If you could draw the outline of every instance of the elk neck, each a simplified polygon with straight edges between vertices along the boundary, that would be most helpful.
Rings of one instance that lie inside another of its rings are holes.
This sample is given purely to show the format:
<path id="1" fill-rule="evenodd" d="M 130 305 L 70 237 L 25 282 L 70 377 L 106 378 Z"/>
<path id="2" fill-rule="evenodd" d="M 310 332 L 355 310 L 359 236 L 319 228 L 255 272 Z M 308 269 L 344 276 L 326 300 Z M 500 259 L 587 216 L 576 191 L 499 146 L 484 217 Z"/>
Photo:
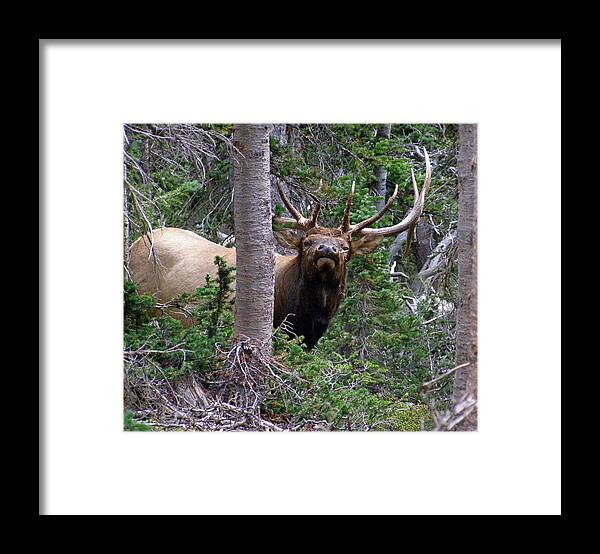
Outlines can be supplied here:
<path id="1" fill-rule="evenodd" d="M 288 320 L 292 325 L 295 334 L 304 336 L 307 347 L 312 348 L 327 329 L 331 319 L 337 311 L 346 289 L 346 275 L 345 271 L 335 275 L 330 275 L 325 278 L 318 274 L 305 272 L 303 269 L 300 256 L 291 256 L 284 259 L 276 270 L 275 287 L 274 325 L 278 327 L 287 315 Z"/>

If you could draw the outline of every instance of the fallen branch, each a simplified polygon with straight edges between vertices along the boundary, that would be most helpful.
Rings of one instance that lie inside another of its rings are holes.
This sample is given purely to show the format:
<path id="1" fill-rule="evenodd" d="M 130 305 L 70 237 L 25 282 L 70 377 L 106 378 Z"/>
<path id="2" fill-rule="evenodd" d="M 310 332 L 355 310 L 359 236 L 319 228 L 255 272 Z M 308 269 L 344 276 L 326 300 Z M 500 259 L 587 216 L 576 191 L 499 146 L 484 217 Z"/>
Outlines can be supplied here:
<path id="1" fill-rule="evenodd" d="M 451 375 L 456 371 L 471 364 L 468 362 L 459 365 L 449 370 L 443 374 L 430 381 L 423 383 L 422 387 L 423 391 L 427 391 L 435 384 L 441 381 Z"/>

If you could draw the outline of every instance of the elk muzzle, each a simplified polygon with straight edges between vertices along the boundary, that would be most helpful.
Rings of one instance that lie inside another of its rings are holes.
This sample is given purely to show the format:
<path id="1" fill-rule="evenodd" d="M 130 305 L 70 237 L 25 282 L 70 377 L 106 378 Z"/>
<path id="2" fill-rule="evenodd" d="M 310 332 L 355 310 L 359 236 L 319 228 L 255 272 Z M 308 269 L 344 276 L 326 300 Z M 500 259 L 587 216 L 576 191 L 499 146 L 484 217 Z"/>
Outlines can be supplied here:
<path id="1" fill-rule="evenodd" d="M 319 271 L 329 270 L 333 270 L 339 261 L 339 250 L 335 245 L 324 243 L 316 247 L 315 258 L 315 265 Z"/>

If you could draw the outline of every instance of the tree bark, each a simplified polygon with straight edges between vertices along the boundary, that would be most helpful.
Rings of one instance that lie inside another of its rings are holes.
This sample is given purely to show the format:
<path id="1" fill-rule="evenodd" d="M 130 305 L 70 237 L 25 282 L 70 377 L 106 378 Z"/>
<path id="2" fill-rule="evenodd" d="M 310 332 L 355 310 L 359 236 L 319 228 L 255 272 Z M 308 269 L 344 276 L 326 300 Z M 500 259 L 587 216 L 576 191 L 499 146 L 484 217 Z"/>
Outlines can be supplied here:
<path id="1" fill-rule="evenodd" d="M 127 182 L 128 184 L 128 169 L 127 162 L 124 158 L 123 162 L 124 170 L 124 181 L 123 185 L 124 195 L 124 258 L 125 278 L 130 279 L 129 270 L 131 235 L 131 231 L 130 208 Z M 124 149 L 125 153 L 129 153 L 130 143 L 127 128 L 124 126 Z"/>
<path id="2" fill-rule="evenodd" d="M 473 124 L 459 125 L 459 141 L 458 164 L 459 188 L 458 245 L 459 286 L 458 295 L 456 353 L 456 365 L 468 363 L 468 366 L 456 372 L 453 395 L 453 402 L 456 407 L 467 398 L 477 399 L 477 126 Z M 456 426 L 456 430 L 477 430 L 477 406 Z"/>
<path id="3" fill-rule="evenodd" d="M 434 227 L 430 224 L 426 216 L 421 216 L 415 228 L 414 242 L 415 246 L 414 251 L 418 266 L 421 268 L 427 263 L 430 256 L 439 242 L 439 237 L 438 237 Z"/>
<path id="4" fill-rule="evenodd" d="M 381 166 L 376 169 L 376 183 L 374 189 L 375 195 L 381 197 L 376 203 L 376 208 L 379 212 L 384 207 L 386 199 L 387 179 L 387 168 Z M 376 140 L 389 139 L 391 135 L 391 124 L 384 124 L 377 127 Z"/>
<path id="5" fill-rule="evenodd" d="M 248 339 L 266 353 L 270 353 L 273 319 L 274 277 L 274 259 L 271 214 L 269 127 L 265 124 L 239 124 L 234 127 L 234 143 L 240 152 L 235 154 L 234 167 L 234 212 L 236 243 L 236 290 L 234 334 L 238 340 Z"/>

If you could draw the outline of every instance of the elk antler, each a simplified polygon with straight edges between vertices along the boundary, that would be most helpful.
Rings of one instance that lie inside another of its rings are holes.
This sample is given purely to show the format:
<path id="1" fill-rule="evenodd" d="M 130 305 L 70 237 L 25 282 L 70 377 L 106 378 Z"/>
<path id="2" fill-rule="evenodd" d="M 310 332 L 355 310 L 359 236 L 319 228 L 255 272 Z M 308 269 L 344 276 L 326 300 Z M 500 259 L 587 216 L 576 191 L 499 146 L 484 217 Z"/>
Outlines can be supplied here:
<path id="1" fill-rule="evenodd" d="M 351 226 L 350 223 L 350 212 L 355 191 L 355 181 L 353 181 L 350 193 L 347 200 L 347 204 L 344 213 L 343 220 L 342 224 L 339 229 L 345 233 L 349 231 Z"/>
<path id="2" fill-rule="evenodd" d="M 388 236 L 397 234 L 413 226 L 418 220 L 421 215 L 424 203 L 426 193 L 428 192 L 431 182 L 431 166 L 429 156 L 426 149 L 423 148 L 426 165 L 426 173 L 424 183 L 420 193 L 419 192 L 414 173 L 411 168 L 411 174 L 415 196 L 415 200 L 412 208 L 404 219 L 397 224 L 389 227 L 379 228 L 369 228 L 368 226 L 377 221 L 384 215 L 396 198 L 398 191 L 397 184 L 393 194 L 382 209 L 375 215 L 355 225 L 349 225 L 348 230 L 349 234 L 358 233 L 362 235 L 371 234 L 369 235 Z M 351 202 L 351 198 L 349 198 L 347 213 Z M 344 216 L 344 221 L 346 221 L 346 212 Z"/>
<path id="3" fill-rule="evenodd" d="M 394 192 L 390 197 L 382 209 L 378 213 L 367 219 L 363 221 L 358 224 L 350 226 L 349 232 L 351 234 L 359 231 L 374 223 L 383 217 L 395 200 L 397 196 L 398 192 L 398 187 L 397 183 Z"/>
<path id="4" fill-rule="evenodd" d="M 275 218 L 275 222 L 284 224 L 291 223 L 295 223 L 297 228 L 307 231 L 317 226 L 317 219 L 321 206 L 320 202 L 317 202 L 312 211 L 310 219 L 304 217 L 297 208 L 295 208 L 285 194 L 279 182 L 277 182 L 277 186 L 280 197 L 288 210 L 294 219 L 282 217 Z"/>

